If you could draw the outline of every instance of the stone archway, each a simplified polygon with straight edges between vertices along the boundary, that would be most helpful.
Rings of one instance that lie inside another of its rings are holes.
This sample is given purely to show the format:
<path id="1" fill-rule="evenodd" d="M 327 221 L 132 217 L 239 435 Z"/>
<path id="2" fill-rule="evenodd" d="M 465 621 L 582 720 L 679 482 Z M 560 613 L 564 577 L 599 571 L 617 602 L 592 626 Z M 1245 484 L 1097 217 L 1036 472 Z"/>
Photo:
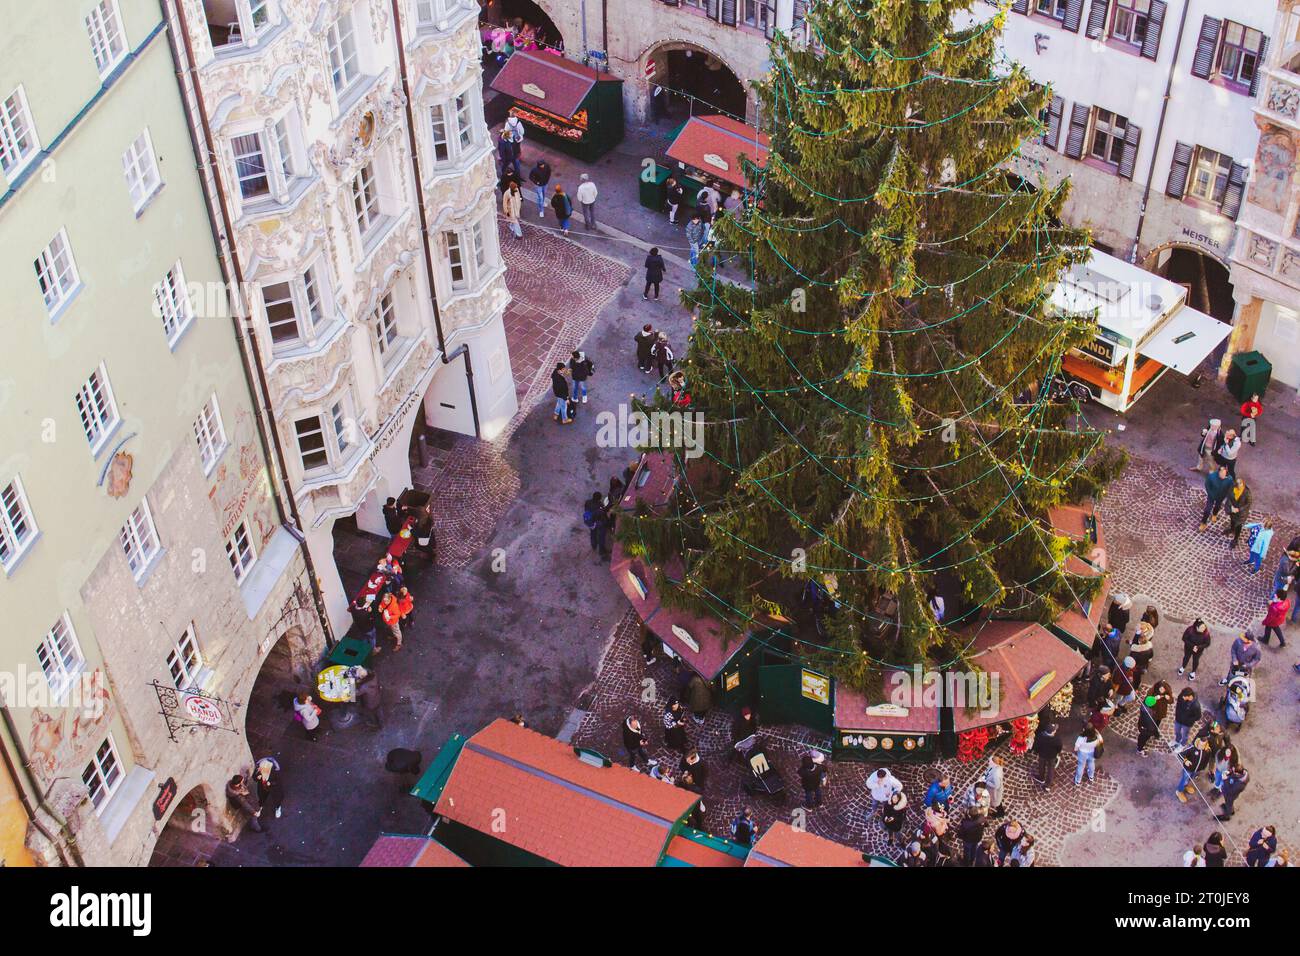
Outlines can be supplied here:
<path id="1" fill-rule="evenodd" d="M 642 78 L 651 61 L 655 64 L 653 77 L 648 79 L 643 114 L 648 121 L 665 120 L 679 122 L 698 113 L 724 113 L 745 121 L 750 121 L 753 108 L 752 100 L 738 72 L 718 55 L 694 42 L 683 39 L 670 39 L 657 42 L 647 49 L 637 61 Z M 662 91 L 657 95 L 650 95 L 657 86 Z"/>
<path id="2" fill-rule="evenodd" d="M 1175 242 L 1167 242 L 1153 249 L 1144 260 L 1144 268 L 1188 289 L 1186 302 L 1191 307 L 1212 316 L 1225 324 L 1233 325 L 1237 313 L 1229 267 L 1225 261 L 1203 248 Z M 1207 361 L 1207 368 L 1220 368 L 1220 374 L 1226 374 L 1226 365 L 1233 340 L 1236 336 L 1235 332 L 1214 349 Z"/>
<path id="3" fill-rule="evenodd" d="M 284 632 L 271 647 L 254 681 L 244 713 L 244 735 L 253 756 L 275 752 L 282 735 L 294 726 L 292 703 L 295 695 L 304 690 L 313 693 L 312 673 L 315 657 L 303 638 L 302 629 L 295 625 Z"/>
<path id="4" fill-rule="evenodd" d="M 221 803 L 214 800 L 206 784 L 197 784 L 175 802 L 163 824 L 148 863 L 149 867 L 192 867 L 205 865 L 222 841 L 218 819 Z"/>

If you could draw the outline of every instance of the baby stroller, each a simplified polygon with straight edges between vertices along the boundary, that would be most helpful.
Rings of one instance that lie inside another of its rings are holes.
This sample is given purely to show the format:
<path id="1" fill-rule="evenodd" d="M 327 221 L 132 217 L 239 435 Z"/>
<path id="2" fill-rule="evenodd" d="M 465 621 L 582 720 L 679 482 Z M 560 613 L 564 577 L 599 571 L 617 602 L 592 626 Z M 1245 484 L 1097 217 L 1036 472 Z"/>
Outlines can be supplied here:
<path id="1" fill-rule="evenodd" d="M 1227 684 L 1220 705 L 1224 715 L 1224 723 L 1233 731 L 1239 730 L 1248 715 L 1250 704 L 1253 700 L 1255 687 L 1253 679 L 1248 672 L 1240 668 L 1234 668 Z"/>
<path id="2" fill-rule="evenodd" d="M 784 783 L 779 774 L 771 765 L 764 750 L 760 734 L 754 734 L 737 742 L 734 747 L 747 766 L 748 772 L 741 785 L 747 794 L 764 796 L 783 806 L 787 801 Z"/>

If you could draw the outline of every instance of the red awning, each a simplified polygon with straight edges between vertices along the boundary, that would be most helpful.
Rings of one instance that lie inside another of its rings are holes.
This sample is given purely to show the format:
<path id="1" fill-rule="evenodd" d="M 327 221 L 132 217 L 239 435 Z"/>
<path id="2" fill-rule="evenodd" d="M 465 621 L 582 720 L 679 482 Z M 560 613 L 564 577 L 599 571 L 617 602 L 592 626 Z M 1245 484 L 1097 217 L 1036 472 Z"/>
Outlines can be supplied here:
<path id="1" fill-rule="evenodd" d="M 601 75 L 598 71 L 558 56 L 536 52 L 520 51 L 512 55 L 489 86 L 493 89 L 506 94 L 521 102 L 568 119 L 573 117 Z"/>
<path id="2" fill-rule="evenodd" d="M 765 165 L 769 148 L 769 138 L 752 127 L 722 115 L 710 114 L 692 117 L 682 129 L 667 151 L 667 156 L 732 184 L 744 188 L 746 184 L 739 158 L 744 156 L 761 168 Z"/>

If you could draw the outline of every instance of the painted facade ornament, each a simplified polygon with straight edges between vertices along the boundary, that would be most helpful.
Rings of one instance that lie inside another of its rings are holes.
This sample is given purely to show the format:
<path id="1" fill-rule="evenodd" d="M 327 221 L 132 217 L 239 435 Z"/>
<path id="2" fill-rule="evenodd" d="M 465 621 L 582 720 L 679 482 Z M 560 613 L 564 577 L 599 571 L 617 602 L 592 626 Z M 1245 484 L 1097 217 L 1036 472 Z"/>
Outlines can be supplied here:
<path id="1" fill-rule="evenodd" d="M 1248 257 L 1252 263 L 1262 266 L 1266 270 L 1271 270 L 1278 247 L 1278 243 L 1257 234 L 1252 234 L 1248 246 Z"/>
<path id="2" fill-rule="evenodd" d="M 129 489 L 133 474 L 133 456 L 125 451 L 120 451 L 114 455 L 109 467 L 106 484 L 106 491 L 109 496 L 116 499 L 123 497 Z"/>
<path id="3" fill-rule="evenodd" d="M 1282 213 L 1287 203 L 1289 183 L 1295 167 L 1296 149 L 1290 134 L 1274 127 L 1270 127 L 1261 135 L 1256 154 L 1254 176 L 1250 192 L 1250 202 L 1268 211 L 1278 214 Z"/>

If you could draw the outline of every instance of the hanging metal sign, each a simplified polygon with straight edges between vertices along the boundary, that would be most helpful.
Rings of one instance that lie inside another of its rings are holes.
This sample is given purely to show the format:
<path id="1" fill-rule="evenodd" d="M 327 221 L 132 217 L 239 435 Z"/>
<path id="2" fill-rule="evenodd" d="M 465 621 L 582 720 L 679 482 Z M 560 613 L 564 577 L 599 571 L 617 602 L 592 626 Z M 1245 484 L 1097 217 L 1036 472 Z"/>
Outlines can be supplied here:
<path id="1" fill-rule="evenodd" d="M 157 694 L 161 713 L 167 726 L 169 737 L 173 742 L 178 742 L 177 732 L 183 730 L 212 729 L 238 733 L 234 718 L 235 711 L 242 705 L 236 701 L 228 701 L 222 698 L 194 691 L 182 691 L 154 680 L 150 682 Z"/>

